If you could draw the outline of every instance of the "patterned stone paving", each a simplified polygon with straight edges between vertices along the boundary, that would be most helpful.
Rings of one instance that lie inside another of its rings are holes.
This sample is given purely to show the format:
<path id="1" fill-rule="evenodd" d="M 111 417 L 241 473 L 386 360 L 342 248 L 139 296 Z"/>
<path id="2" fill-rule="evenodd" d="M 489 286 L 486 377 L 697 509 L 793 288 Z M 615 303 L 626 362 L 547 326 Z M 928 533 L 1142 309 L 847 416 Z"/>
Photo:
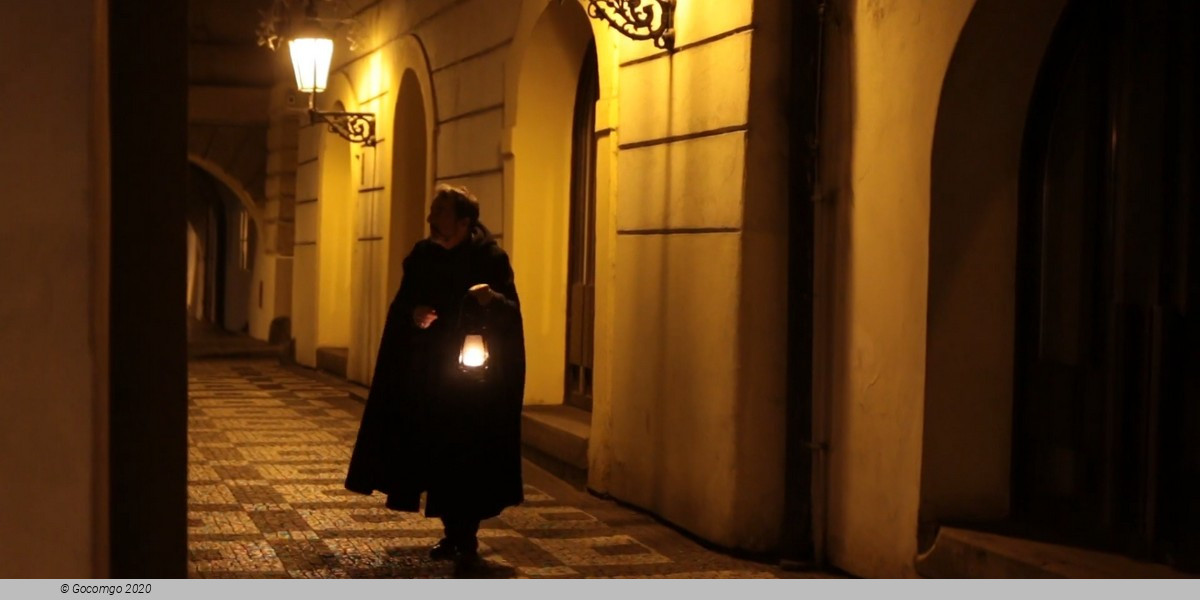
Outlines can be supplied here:
<path id="1" fill-rule="evenodd" d="M 482 563 L 468 568 L 429 559 L 426 552 L 442 535 L 440 520 L 384 509 L 382 495 L 364 496 L 344 490 L 342 484 L 363 406 L 336 380 L 272 360 L 193 360 L 189 376 L 189 575 L 198 578 L 490 577 L 494 578 L 683 577 L 720 578 L 796 577 L 770 565 L 736 559 L 708 550 L 642 514 L 580 492 L 526 462 L 526 502 L 484 522 L 479 535 Z"/>

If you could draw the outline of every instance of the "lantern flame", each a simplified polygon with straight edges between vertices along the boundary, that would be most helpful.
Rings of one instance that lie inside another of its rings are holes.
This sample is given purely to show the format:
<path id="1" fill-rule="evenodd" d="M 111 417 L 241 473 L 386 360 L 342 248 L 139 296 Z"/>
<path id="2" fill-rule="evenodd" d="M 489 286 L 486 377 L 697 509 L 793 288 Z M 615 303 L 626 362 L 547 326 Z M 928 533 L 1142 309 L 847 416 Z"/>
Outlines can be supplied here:
<path id="1" fill-rule="evenodd" d="M 460 364 L 465 367 L 474 368 L 482 367 L 486 364 L 488 357 L 488 353 L 482 336 L 476 334 L 466 335 L 460 355 Z"/>

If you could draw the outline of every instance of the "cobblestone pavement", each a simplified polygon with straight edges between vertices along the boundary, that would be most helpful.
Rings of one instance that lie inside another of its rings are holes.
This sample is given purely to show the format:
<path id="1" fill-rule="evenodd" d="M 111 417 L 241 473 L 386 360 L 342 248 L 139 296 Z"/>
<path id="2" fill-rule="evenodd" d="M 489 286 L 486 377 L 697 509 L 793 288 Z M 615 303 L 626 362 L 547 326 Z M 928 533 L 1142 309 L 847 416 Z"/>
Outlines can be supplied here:
<path id="1" fill-rule="evenodd" d="M 380 494 L 368 497 L 344 490 L 343 481 L 363 406 L 336 381 L 274 360 L 193 360 L 189 375 L 189 573 L 191 577 L 318 578 L 369 577 L 460 577 L 525 578 L 648 577 L 759 578 L 799 576 L 770 565 L 736 559 L 708 550 L 645 515 L 576 490 L 526 461 L 525 465 L 526 502 L 484 522 L 479 535 L 482 563 L 467 569 L 427 558 L 427 549 L 441 537 L 440 521 L 385 509 Z"/>

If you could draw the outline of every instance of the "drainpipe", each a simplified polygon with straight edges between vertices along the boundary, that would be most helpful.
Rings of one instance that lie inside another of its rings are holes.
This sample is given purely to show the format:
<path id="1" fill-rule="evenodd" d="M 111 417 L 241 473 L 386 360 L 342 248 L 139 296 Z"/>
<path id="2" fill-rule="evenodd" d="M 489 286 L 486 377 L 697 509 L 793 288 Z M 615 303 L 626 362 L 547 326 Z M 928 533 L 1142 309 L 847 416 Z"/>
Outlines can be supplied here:
<path id="1" fill-rule="evenodd" d="M 818 197 L 819 145 L 823 40 L 826 0 L 796 0 L 792 6 L 790 113 L 790 191 L 788 269 L 788 323 L 787 424 L 785 524 L 781 555 L 783 567 L 794 569 L 821 568 L 825 562 L 824 524 L 826 444 L 815 436 L 814 421 L 814 404 L 813 388 L 814 268 L 814 237 L 815 203 Z"/>

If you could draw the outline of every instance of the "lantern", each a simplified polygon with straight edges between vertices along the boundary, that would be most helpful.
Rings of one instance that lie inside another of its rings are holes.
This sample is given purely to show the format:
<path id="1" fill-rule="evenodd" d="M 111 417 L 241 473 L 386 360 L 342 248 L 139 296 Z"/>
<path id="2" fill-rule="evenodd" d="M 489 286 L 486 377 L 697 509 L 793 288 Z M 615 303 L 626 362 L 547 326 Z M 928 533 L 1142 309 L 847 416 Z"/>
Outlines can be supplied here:
<path id="1" fill-rule="evenodd" d="M 319 19 L 315 0 L 304 0 L 304 20 L 292 30 L 289 20 L 288 44 L 297 90 L 308 95 L 309 124 L 322 122 L 328 125 L 330 131 L 353 143 L 360 143 L 368 147 L 376 145 L 375 130 L 375 114 L 368 112 L 324 111 L 317 109 L 316 95 L 326 90 L 328 84 L 334 49 L 333 37 L 329 31 L 328 25 L 339 23 L 352 23 L 354 19 Z M 259 29 L 259 45 L 269 45 L 273 50 L 282 38 L 277 27 L 286 20 L 284 14 L 293 0 L 276 0 L 269 12 L 263 14 L 264 20 Z"/>
<path id="2" fill-rule="evenodd" d="M 489 356 L 486 341 L 481 331 L 477 333 L 470 333 L 465 335 L 459 357 L 459 364 L 461 369 L 465 372 L 470 372 L 482 370 L 486 370 Z"/>
<path id="3" fill-rule="evenodd" d="M 316 93 L 323 92 L 327 86 L 328 76 L 334 47 L 333 40 L 319 34 L 313 33 L 308 37 L 293 39 L 289 41 L 289 46 L 297 87 L 300 92 L 309 93 Z"/>
<path id="4" fill-rule="evenodd" d="M 456 331 L 463 335 L 458 358 L 458 369 L 463 380 L 482 383 L 487 380 L 490 356 L 487 331 L 488 309 L 470 300 L 472 292 L 468 291 L 460 301 Z"/>

